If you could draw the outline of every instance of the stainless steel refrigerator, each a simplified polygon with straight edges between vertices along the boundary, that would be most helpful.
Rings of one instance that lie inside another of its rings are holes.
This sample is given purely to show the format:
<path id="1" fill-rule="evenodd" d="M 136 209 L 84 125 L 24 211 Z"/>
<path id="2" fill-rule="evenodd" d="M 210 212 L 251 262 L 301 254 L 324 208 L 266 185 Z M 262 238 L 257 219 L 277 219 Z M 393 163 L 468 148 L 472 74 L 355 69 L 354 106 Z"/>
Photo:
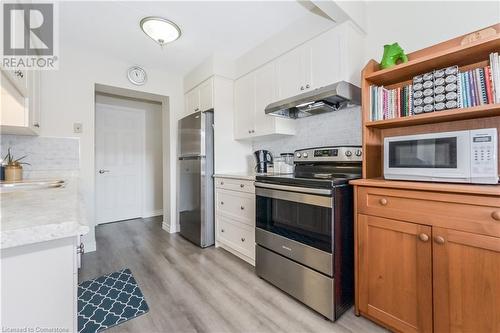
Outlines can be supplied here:
<path id="1" fill-rule="evenodd" d="M 179 120 L 180 154 L 179 158 L 180 178 L 179 204 L 180 222 L 180 234 L 185 238 L 203 248 L 214 244 L 214 182 L 213 178 L 214 164 L 213 121 L 213 111 L 194 113 Z"/>

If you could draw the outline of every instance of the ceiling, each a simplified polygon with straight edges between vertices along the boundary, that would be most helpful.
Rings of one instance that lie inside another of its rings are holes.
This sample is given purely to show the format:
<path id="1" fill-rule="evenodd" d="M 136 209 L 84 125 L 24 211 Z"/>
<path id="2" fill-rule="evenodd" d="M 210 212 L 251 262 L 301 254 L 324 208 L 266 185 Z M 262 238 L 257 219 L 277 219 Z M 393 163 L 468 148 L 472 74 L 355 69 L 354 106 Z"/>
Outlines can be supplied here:
<path id="1" fill-rule="evenodd" d="M 235 59 L 289 25 L 307 15 L 312 15 L 310 2 L 290 1 L 197 1 L 104 1 L 94 2 L 82 1 L 60 2 L 59 12 L 60 22 L 60 44 L 76 46 L 107 54 L 122 60 L 150 68 L 161 68 L 183 74 L 188 72 L 213 53 L 231 59 Z M 175 22 L 182 30 L 182 37 L 162 49 L 142 32 L 139 26 L 140 19 L 146 16 L 162 16 Z"/>

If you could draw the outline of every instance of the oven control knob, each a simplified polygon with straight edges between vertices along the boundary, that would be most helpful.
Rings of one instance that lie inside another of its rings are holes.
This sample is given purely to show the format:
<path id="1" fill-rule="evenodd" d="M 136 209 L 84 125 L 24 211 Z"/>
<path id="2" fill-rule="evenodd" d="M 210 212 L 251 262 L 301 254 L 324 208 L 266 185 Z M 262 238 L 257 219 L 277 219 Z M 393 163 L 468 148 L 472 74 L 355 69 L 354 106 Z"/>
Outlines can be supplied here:
<path id="1" fill-rule="evenodd" d="M 355 154 L 358 158 L 359 157 L 362 155 L 362 151 L 358 149 L 359 150 L 356 150 Z"/>
<path id="2" fill-rule="evenodd" d="M 296 153 L 296 157 L 299 158 L 303 157 L 301 156 L 303 155 L 299 152 L 300 153 Z"/>
<path id="3" fill-rule="evenodd" d="M 346 156 L 348 157 L 352 156 L 352 152 L 349 150 L 348 149 L 345 153 Z"/>
<path id="4" fill-rule="evenodd" d="M 306 152 L 304 152 L 303 155 L 304 158 L 307 158 L 308 157 L 308 153 Z"/>

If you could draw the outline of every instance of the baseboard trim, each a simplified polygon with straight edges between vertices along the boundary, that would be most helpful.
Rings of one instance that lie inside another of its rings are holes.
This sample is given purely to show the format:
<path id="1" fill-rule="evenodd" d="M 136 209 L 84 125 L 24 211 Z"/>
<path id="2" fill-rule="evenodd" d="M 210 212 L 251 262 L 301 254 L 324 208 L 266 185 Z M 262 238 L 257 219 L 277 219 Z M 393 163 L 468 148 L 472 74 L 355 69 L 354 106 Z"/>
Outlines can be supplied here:
<path id="1" fill-rule="evenodd" d="M 163 209 L 160 209 L 158 210 L 146 212 L 141 215 L 143 215 L 142 218 L 148 218 L 163 215 Z"/>
<path id="2" fill-rule="evenodd" d="M 167 221 L 163 221 L 162 224 L 162 229 L 169 233 L 172 233 L 170 227 L 170 225 Z"/>

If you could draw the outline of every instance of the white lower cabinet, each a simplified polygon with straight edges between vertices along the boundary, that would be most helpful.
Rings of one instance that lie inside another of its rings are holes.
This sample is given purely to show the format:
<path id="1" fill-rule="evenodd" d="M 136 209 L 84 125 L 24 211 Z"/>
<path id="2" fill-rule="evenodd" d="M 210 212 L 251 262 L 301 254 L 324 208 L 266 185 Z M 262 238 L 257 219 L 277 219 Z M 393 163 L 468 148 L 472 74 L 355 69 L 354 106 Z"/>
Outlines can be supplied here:
<path id="1" fill-rule="evenodd" d="M 1 250 L 1 324 L 3 330 L 24 328 L 29 332 L 49 332 L 77 332 L 77 302 L 78 268 L 76 248 L 77 242 L 77 236 L 20 246 Z"/>
<path id="2" fill-rule="evenodd" d="M 253 265 L 255 265 L 255 191 L 253 181 L 223 178 L 217 177 L 216 182 L 216 230 L 215 234 L 216 238 L 216 247 L 221 247 Z"/>

